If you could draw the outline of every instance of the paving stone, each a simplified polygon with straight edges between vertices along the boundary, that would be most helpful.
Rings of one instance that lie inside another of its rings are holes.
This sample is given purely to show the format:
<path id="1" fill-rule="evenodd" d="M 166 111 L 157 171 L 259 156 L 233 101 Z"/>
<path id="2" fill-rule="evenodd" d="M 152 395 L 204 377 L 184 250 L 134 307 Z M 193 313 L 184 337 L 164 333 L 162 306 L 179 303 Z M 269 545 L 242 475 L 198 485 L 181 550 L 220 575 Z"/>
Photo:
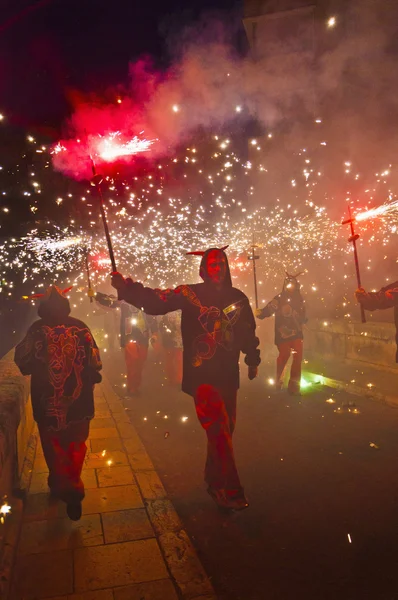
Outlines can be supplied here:
<path id="1" fill-rule="evenodd" d="M 148 513 L 152 524 L 155 530 L 158 535 L 168 531 L 179 531 L 182 527 L 181 522 L 170 500 L 166 498 L 155 500 L 150 500 L 145 502 Z"/>
<path id="2" fill-rule="evenodd" d="M 166 497 L 166 492 L 156 471 L 136 471 L 135 476 L 137 481 L 143 497 L 150 500 L 158 499 Z"/>
<path id="3" fill-rule="evenodd" d="M 19 554 L 32 554 L 76 548 L 76 547 L 98 545 L 104 543 L 100 516 L 98 515 L 83 516 L 80 521 L 74 522 L 69 519 L 53 519 L 49 521 L 36 521 L 23 524 L 21 536 L 18 550 Z"/>
<path id="4" fill-rule="evenodd" d="M 136 583 L 167 578 L 167 570 L 157 543 L 155 539 L 148 539 L 88 548 L 79 548 L 74 551 L 75 590 L 79 592 L 104 588 L 110 585 L 114 587 Z"/>
<path id="5" fill-rule="evenodd" d="M 114 600 L 114 596 L 111 589 L 106 589 L 102 590 L 97 590 L 93 592 L 89 592 L 78 594 L 69 595 L 67 600 Z"/>
<path id="6" fill-rule="evenodd" d="M 101 453 L 105 448 L 108 452 L 116 450 L 123 451 L 123 447 L 122 442 L 119 436 L 114 438 L 100 439 L 91 439 L 91 451 L 94 453 Z"/>
<path id="7" fill-rule="evenodd" d="M 28 495 L 28 497 L 23 517 L 24 521 L 32 521 L 43 520 L 66 517 L 66 504 L 55 499 L 51 498 L 49 494 L 34 494 L 32 495 Z"/>
<path id="8" fill-rule="evenodd" d="M 120 422 L 117 424 L 117 428 L 122 439 L 137 438 L 137 433 L 134 427 L 131 423 L 127 422 Z"/>
<path id="9" fill-rule="evenodd" d="M 17 559 L 14 576 L 15 584 L 12 596 L 13 600 L 36 600 L 39 598 L 47 598 L 53 596 L 60 596 L 73 593 L 73 558 L 71 550 L 65 550 L 54 553 L 54 552 L 21 556 Z"/>
<path id="10" fill-rule="evenodd" d="M 155 581 L 128 586 L 114 589 L 114 600 L 179 600 L 173 584 L 170 579 L 165 579 L 163 580 Z"/>
<path id="11" fill-rule="evenodd" d="M 123 444 L 128 454 L 132 454 L 139 451 L 143 451 L 145 449 L 137 433 L 134 438 L 123 439 Z"/>
<path id="12" fill-rule="evenodd" d="M 102 452 L 94 453 L 87 454 L 84 464 L 85 468 L 97 468 L 95 469 L 103 468 L 108 466 L 108 461 L 111 460 L 113 466 L 129 465 L 129 462 L 125 452 L 119 451 L 109 451 L 105 448 L 106 452 L 103 457 Z"/>
<path id="13" fill-rule="evenodd" d="M 130 466 L 113 466 L 113 465 L 105 468 L 97 469 L 97 474 L 99 485 L 99 487 L 106 487 L 124 485 L 134 484 L 135 482 L 133 473 Z"/>
<path id="14" fill-rule="evenodd" d="M 137 470 L 146 470 L 144 471 L 154 470 L 153 464 L 144 448 L 137 450 L 133 453 L 128 452 L 128 457 L 130 464 L 134 471 Z M 126 449 L 127 451 L 127 446 Z"/>
<path id="15" fill-rule="evenodd" d="M 86 490 L 86 496 L 82 504 L 83 510 L 83 514 L 92 514 L 113 511 L 125 510 L 144 507 L 137 485 L 129 485 L 127 486 L 119 486 L 103 488 L 90 489 Z"/>
<path id="16" fill-rule="evenodd" d="M 187 535 L 185 531 L 182 530 L 178 532 L 167 532 L 159 536 L 159 542 L 171 573 L 181 591 L 184 598 L 210 597 L 214 599 L 214 591 L 208 578 Z"/>
<path id="17" fill-rule="evenodd" d="M 90 469 L 84 468 L 82 472 L 81 478 L 84 484 L 86 490 L 87 489 L 97 488 L 98 486 L 95 469 Z"/>
<path id="18" fill-rule="evenodd" d="M 142 539 L 150 537 L 154 537 L 154 532 L 151 524 L 149 520 L 145 509 L 134 509 L 132 510 L 110 512 L 102 514 L 102 519 L 105 541 L 105 543 L 109 543 L 122 542 Z"/>
<path id="19" fill-rule="evenodd" d="M 116 425 L 112 417 L 110 416 L 107 418 L 99 418 L 96 416 L 90 423 L 90 430 L 93 429 L 97 429 L 101 428 L 103 429 L 108 428 L 112 428 Z"/>
<path id="20" fill-rule="evenodd" d="M 60 596 L 47 599 L 45 600 L 114 600 L 114 597 L 112 589 L 105 589 L 103 590 L 97 590 L 93 592 L 87 592 L 76 594 L 69 595 L 60 597 Z"/>
<path id="21" fill-rule="evenodd" d="M 95 412 L 95 419 L 93 420 L 100 419 L 105 419 L 112 418 L 112 415 L 109 409 L 96 410 L 98 409 L 96 407 Z M 92 420 L 91 423 L 93 422 Z"/>
<path id="22" fill-rule="evenodd" d="M 117 427 L 108 427 L 104 428 L 90 428 L 89 438 L 91 439 L 106 438 L 111 438 L 118 437 L 118 432 L 116 428 Z"/>
<path id="23" fill-rule="evenodd" d="M 113 417 L 116 423 L 116 424 L 123 423 L 130 423 L 131 425 L 131 422 L 127 411 L 124 408 L 124 411 L 119 413 L 119 412 L 113 414 Z"/>

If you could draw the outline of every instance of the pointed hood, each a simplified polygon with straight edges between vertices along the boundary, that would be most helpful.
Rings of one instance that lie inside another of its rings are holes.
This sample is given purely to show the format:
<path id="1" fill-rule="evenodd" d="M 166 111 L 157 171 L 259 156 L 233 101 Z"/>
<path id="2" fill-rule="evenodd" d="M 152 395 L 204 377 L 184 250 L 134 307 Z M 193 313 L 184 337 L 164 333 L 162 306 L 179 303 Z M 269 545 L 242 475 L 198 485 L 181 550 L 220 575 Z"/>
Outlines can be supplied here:
<path id="1" fill-rule="evenodd" d="M 49 287 L 40 304 L 38 310 L 38 316 L 46 320 L 58 321 L 68 317 L 71 311 L 69 300 L 65 296 L 68 290 L 62 291 L 56 286 L 54 285 Z"/>
<path id="2" fill-rule="evenodd" d="M 225 250 L 229 247 L 225 246 L 221 248 L 210 248 L 205 251 L 198 251 L 186 253 L 189 255 L 202 256 L 199 273 L 204 282 L 210 282 L 211 280 L 208 274 L 207 265 L 208 257 L 211 252 L 216 251 L 220 253 L 225 258 L 226 264 L 226 273 L 225 278 L 223 282 L 223 287 L 232 287 L 232 282 L 228 260 Z"/>

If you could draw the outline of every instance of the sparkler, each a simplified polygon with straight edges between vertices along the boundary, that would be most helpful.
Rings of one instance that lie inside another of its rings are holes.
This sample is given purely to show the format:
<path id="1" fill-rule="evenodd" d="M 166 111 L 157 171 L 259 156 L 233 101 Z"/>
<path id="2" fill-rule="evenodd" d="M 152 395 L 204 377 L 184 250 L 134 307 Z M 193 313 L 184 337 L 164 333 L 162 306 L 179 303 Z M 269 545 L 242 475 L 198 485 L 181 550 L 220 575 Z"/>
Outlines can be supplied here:
<path id="1" fill-rule="evenodd" d="M 89 266 L 89 250 L 86 246 L 84 249 L 85 261 L 85 265 L 87 276 L 88 290 L 88 294 L 90 299 L 90 303 L 93 303 L 93 291 L 91 287 L 90 271 Z"/>
<path id="2" fill-rule="evenodd" d="M 251 255 L 248 256 L 248 260 L 253 262 L 253 267 L 254 288 L 255 296 L 255 305 L 257 309 L 258 307 L 258 294 L 257 281 L 256 266 L 256 262 L 260 257 L 257 255 L 255 255 L 255 250 L 258 246 L 254 244 L 254 234 L 253 237 L 253 243 L 251 248 L 252 252 Z"/>
<path id="3" fill-rule="evenodd" d="M 108 247 L 109 254 L 113 271 L 113 272 L 117 271 L 115 259 L 107 220 L 105 210 L 103 196 L 102 192 L 101 185 L 103 178 L 100 174 L 97 174 L 96 167 L 93 159 L 90 154 L 93 177 L 91 181 L 92 186 L 96 187 L 99 199 L 101 216 L 103 224 Z"/>
<path id="4" fill-rule="evenodd" d="M 357 249 L 356 243 L 359 238 L 359 234 L 355 234 L 354 227 L 354 220 L 351 214 L 350 206 L 348 206 L 349 219 L 342 222 L 342 225 L 350 224 L 351 234 L 348 240 L 350 242 L 353 244 L 356 273 L 358 288 L 362 288 L 361 281 Z M 360 305 L 361 319 L 362 323 L 366 323 L 365 311 L 362 305 Z"/>

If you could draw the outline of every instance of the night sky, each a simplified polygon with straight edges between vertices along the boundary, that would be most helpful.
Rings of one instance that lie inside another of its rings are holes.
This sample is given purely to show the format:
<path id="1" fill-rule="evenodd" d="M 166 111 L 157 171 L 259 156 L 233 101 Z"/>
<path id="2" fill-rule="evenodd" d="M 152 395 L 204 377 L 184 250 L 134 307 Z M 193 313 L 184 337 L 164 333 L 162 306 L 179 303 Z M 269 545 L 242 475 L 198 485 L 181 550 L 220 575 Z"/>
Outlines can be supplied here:
<path id="1" fill-rule="evenodd" d="M 20 0 L 2 8 L 0 29 L 0 108 L 17 125 L 45 133 L 58 128 L 79 98 L 79 94 L 95 93 L 101 95 L 110 87 L 127 83 L 129 61 L 133 61 L 143 55 L 151 55 L 158 67 L 166 67 L 173 53 L 173 42 L 182 30 L 204 15 L 215 16 L 239 28 L 242 2 L 238 0 L 191 0 L 188 4 L 181 0 L 135 2 L 131 0 L 97 1 L 89 0 Z"/>

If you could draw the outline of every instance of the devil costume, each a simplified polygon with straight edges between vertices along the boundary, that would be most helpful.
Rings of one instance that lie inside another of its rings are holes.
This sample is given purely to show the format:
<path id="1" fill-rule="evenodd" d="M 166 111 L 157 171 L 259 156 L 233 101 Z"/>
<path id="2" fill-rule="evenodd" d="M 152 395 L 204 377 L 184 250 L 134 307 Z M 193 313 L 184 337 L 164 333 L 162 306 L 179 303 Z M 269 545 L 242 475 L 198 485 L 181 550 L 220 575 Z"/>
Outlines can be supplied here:
<path id="1" fill-rule="evenodd" d="M 379 309 L 383 309 L 394 308 L 394 317 L 396 329 L 396 342 L 397 346 L 396 357 L 396 361 L 398 364 L 398 281 L 396 281 L 382 288 L 377 292 L 370 292 L 362 291 L 356 293 L 357 299 L 366 310 L 373 311 Z"/>
<path id="2" fill-rule="evenodd" d="M 257 315 L 260 320 L 275 314 L 275 344 L 278 348 L 279 352 L 276 368 L 276 379 L 278 388 L 282 388 L 285 368 L 291 353 L 293 354 L 293 359 L 288 387 L 288 391 L 294 394 L 299 394 L 300 389 L 302 354 L 303 356 L 303 331 L 302 326 L 307 321 L 304 301 L 300 292 L 300 285 L 297 279 L 298 275 L 292 275 L 286 274 L 282 292 L 271 300 L 264 308 L 259 310 Z"/>
<path id="3" fill-rule="evenodd" d="M 98 292 L 95 296 L 96 301 L 102 306 L 112 309 L 120 308 L 120 344 L 124 352 L 127 374 L 127 384 L 130 395 L 136 395 L 139 391 L 142 381 L 143 370 L 147 359 L 150 331 L 148 320 L 142 311 L 130 305 L 125 302 L 121 302 L 113 296 Z"/>
<path id="4" fill-rule="evenodd" d="M 15 361 L 23 375 L 31 375 L 31 394 L 34 418 L 38 425 L 43 451 L 49 470 L 48 484 L 53 493 L 71 505 L 79 503 L 84 496 L 84 487 L 80 477 L 86 452 L 86 441 L 89 431 L 89 422 L 94 416 L 94 384 L 101 381 L 100 371 L 102 367 L 98 349 L 89 328 L 82 321 L 69 317 L 70 309 L 69 300 L 54 286 L 49 288 L 38 309 L 38 314 L 41 318 L 30 327 L 24 339 L 16 346 Z"/>
<path id="5" fill-rule="evenodd" d="M 259 341 L 255 334 L 256 325 L 248 299 L 241 291 L 233 287 L 225 249 L 213 249 L 202 252 L 189 253 L 201 256 L 200 273 L 203 283 L 190 285 L 182 285 L 173 290 L 164 291 L 144 288 L 142 284 L 127 279 L 122 287 L 118 287 L 119 297 L 153 315 L 163 315 L 179 309 L 182 314 L 181 324 L 183 347 L 183 371 L 182 390 L 194 398 L 198 417 L 208 436 L 208 453 L 205 471 L 205 479 L 209 487 L 209 492 L 220 506 L 244 508 L 242 501 L 244 496 L 235 464 L 232 445 L 232 435 L 235 424 L 237 391 L 239 387 L 239 358 L 241 351 L 246 355 L 245 363 L 254 368 L 260 363 Z M 214 283 L 208 273 L 208 256 L 216 252 L 226 266 L 225 277 L 219 286 Z"/>

